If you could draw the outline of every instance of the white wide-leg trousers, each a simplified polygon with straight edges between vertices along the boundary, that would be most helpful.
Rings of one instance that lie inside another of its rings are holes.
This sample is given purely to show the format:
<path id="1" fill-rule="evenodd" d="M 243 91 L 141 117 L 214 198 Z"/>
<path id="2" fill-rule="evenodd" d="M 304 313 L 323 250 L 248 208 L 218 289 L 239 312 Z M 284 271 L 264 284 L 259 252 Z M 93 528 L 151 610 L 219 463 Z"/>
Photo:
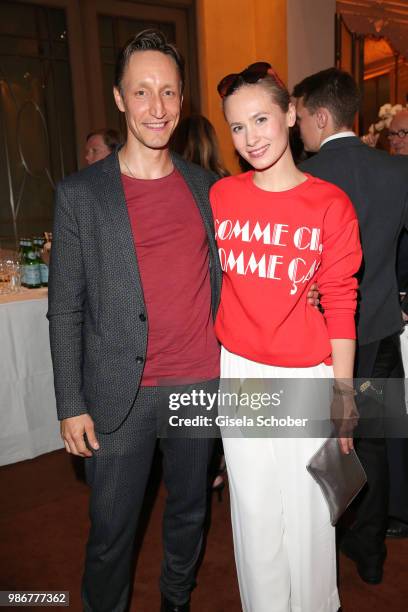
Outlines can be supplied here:
<path id="1" fill-rule="evenodd" d="M 235 557 L 243 612 L 337 612 L 340 606 L 336 582 L 335 529 L 330 525 L 329 512 L 320 489 L 306 469 L 306 465 L 324 440 L 313 438 L 244 438 L 222 436 L 229 479 Z M 253 362 L 222 349 L 221 378 L 326 378 L 334 375 L 332 368 L 323 364 L 308 368 L 280 368 Z"/>

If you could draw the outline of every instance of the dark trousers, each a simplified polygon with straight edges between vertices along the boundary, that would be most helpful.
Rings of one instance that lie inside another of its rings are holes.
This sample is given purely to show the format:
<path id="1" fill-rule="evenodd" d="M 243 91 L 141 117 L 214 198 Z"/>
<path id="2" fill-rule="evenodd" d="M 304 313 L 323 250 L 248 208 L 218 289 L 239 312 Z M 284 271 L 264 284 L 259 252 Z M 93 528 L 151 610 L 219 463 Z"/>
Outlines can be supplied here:
<path id="1" fill-rule="evenodd" d="M 166 408 L 160 388 L 141 387 L 135 404 L 127 419 L 116 432 L 97 435 L 101 448 L 86 460 L 87 480 L 91 487 L 90 512 L 91 527 L 87 547 L 82 589 L 85 612 L 122 612 L 127 609 L 130 589 L 134 539 L 156 444 L 161 415 Z M 169 437 L 160 439 L 160 445 L 163 456 L 163 477 L 168 493 L 163 520 L 163 543 L 164 553 L 160 581 L 160 591 L 171 601 L 179 605 L 187 601 L 195 584 L 195 572 L 201 548 L 208 493 L 208 469 L 214 440 L 206 438 Z M 194 388 L 215 393 L 218 388 L 218 380 L 196 384 Z"/>
<path id="2" fill-rule="evenodd" d="M 357 541 L 362 553 L 374 561 L 382 561 L 385 555 L 385 535 L 388 517 L 389 489 L 389 473 L 386 438 L 386 419 L 387 403 L 383 400 L 386 390 L 384 380 L 390 377 L 392 372 L 401 359 L 399 335 L 397 334 L 373 343 L 359 346 L 357 351 L 355 373 L 356 379 L 371 380 L 379 395 L 375 398 L 375 393 L 362 393 L 357 396 L 357 404 L 361 417 L 359 426 L 356 432 L 356 451 L 367 474 L 367 484 L 355 503 L 356 519 L 352 528 L 352 532 Z M 367 419 L 365 425 L 361 422 Z M 363 434 L 367 431 L 367 437 Z"/>
<path id="3" fill-rule="evenodd" d="M 403 383 L 402 388 L 402 401 L 404 412 L 404 418 L 399 429 L 401 433 L 402 438 L 390 437 L 386 439 L 389 468 L 390 487 L 389 498 L 389 508 L 388 515 L 408 523 L 408 429 L 407 424 L 408 418 L 406 413 L 405 398 L 405 386 Z M 403 380 L 405 376 L 403 364 L 401 359 L 392 372 L 391 376 L 394 380 L 399 379 Z"/>

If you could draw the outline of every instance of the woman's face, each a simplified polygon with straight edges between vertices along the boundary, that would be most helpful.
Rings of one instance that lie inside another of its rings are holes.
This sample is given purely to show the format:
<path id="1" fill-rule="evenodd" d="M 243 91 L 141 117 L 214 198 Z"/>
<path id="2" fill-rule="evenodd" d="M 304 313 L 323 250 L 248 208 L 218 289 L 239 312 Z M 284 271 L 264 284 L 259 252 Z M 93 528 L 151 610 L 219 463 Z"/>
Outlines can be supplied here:
<path id="1" fill-rule="evenodd" d="M 233 94 L 226 98 L 224 108 L 226 118 L 231 130 L 234 145 L 239 154 L 257 170 L 264 170 L 272 166 L 281 159 L 286 152 L 290 153 L 288 141 L 288 129 L 296 122 L 296 114 L 294 106 L 290 104 L 288 112 L 283 112 L 279 106 L 274 102 L 270 93 L 261 85 L 257 84 L 242 87 Z"/>

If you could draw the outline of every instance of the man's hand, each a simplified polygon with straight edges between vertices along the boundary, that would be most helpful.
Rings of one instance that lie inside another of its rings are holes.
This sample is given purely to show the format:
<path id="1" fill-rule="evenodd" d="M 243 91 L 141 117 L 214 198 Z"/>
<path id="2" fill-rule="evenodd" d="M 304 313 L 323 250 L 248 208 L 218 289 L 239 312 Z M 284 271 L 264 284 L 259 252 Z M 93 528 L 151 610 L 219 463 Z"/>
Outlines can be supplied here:
<path id="1" fill-rule="evenodd" d="M 317 283 L 313 283 L 307 295 L 307 302 L 313 306 L 318 307 L 320 303 L 319 296 L 318 286 Z"/>
<path id="2" fill-rule="evenodd" d="M 84 437 L 85 433 L 89 444 L 94 450 L 99 450 L 99 444 L 95 435 L 94 427 L 94 423 L 89 414 L 83 414 L 81 415 L 65 419 L 61 421 L 61 435 L 65 445 L 67 452 L 78 456 L 87 457 L 92 457 L 92 452 L 86 445 Z"/>

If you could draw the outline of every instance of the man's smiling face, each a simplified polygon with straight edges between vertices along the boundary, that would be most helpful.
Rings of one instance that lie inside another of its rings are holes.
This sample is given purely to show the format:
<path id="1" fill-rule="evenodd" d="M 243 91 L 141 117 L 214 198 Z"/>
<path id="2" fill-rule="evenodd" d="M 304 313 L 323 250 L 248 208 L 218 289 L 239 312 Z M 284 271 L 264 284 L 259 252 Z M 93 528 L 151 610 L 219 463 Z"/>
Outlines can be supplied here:
<path id="1" fill-rule="evenodd" d="M 114 89 L 115 100 L 118 107 L 125 114 L 128 132 L 128 139 L 142 148 L 155 149 L 165 149 L 177 124 L 180 116 L 182 100 L 180 75 L 176 63 L 170 56 L 158 51 L 148 50 L 133 53 L 125 69 L 121 84 L 120 90 Z"/>

